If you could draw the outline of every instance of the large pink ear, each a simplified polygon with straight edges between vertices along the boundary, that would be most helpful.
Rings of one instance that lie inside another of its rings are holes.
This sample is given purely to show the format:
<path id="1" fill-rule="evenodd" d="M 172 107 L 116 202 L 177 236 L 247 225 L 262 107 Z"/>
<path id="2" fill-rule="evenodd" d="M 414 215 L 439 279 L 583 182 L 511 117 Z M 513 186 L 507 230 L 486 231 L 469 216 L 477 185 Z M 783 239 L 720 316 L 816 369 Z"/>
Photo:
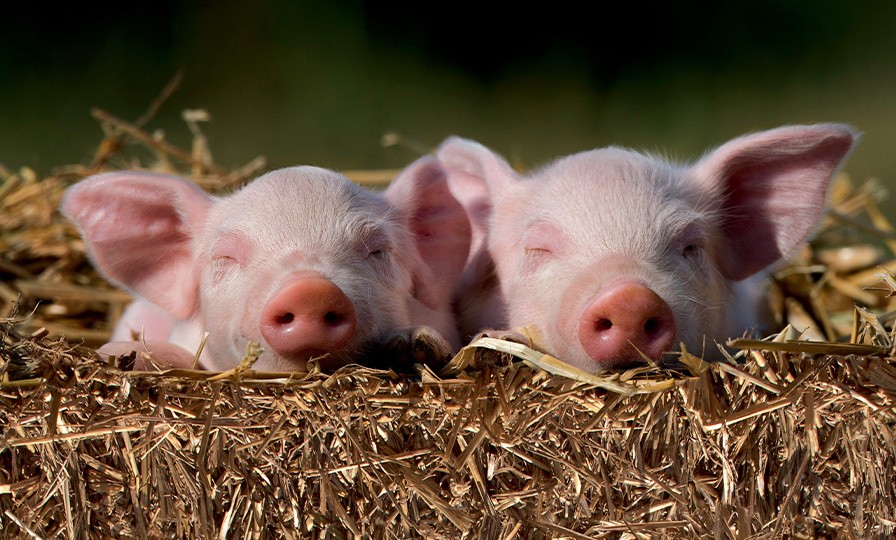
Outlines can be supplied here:
<path id="1" fill-rule="evenodd" d="M 94 264 L 110 281 L 136 293 L 181 319 L 188 318 L 197 308 L 198 281 L 192 250 L 192 237 L 200 229 L 211 203 L 211 197 L 193 183 L 177 177 L 143 172 L 115 172 L 90 177 L 68 189 L 63 198 L 61 211 L 78 226 Z"/>
<path id="2" fill-rule="evenodd" d="M 822 124 L 810 126 L 787 126 L 734 139 L 710 153 L 694 166 L 692 174 L 707 190 L 721 195 L 722 203 L 720 208 L 725 242 L 717 256 L 719 266 L 725 276 L 732 280 L 740 280 L 756 273 L 788 254 L 809 235 L 819 221 L 824 209 L 829 182 L 842 165 L 859 135 L 849 126 L 837 124 Z"/>
<path id="3" fill-rule="evenodd" d="M 416 269 L 417 298 L 430 308 L 439 309 L 450 303 L 454 287 L 464 267 L 469 252 L 471 231 L 469 222 L 462 206 L 452 195 L 448 188 L 444 171 L 437 160 L 430 156 L 424 156 L 409 166 L 390 184 L 384 195 L 387 200 L 401 211 L 414 237 L 421 258 L 422 268 Z"/>
<path id="4" fill-rule="evenodd" d="M 504 159 L 486 147 L 474 141 L 457 137 L 450 137 L 441 144 L 437 152 L 437 156 L 447 174 L 449 188 L 456 199 L 460 201 L 466 211 L 472 227 L 471 260 L 477 257 L 484 248 L 488 231 L 488 222 L 492 211 L 495 194 L 501 192 L 505 186 L 509 186 L 517 179 L 517 175 Z"/>

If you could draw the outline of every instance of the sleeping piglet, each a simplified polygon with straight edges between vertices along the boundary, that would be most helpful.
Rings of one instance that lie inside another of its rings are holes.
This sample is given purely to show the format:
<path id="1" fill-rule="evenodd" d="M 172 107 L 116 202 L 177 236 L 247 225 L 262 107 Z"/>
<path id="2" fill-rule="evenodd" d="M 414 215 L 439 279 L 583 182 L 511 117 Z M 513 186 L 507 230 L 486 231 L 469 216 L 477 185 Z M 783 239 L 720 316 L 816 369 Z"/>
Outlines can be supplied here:
<path id="1" fill-rule="evenodd" d="M 470 228 L 462 206 L 450 196 L 444 172 L 434 157 L 423 157 L 403 171 L 382 194 L 364 189 L 334 171 L 313 167 L 292 167 L 269 172 L 228 196 L 213 197 L 185 178 L 145 172 L 112 172 L 89 177 L 70 188 L 63 197 L 62 211 L 78 226 L 94 265 L 109 281 L 132 292 L 137 297 L 125 312 L 110 342 L 100 352 L 119 354 L 141 349 L 143 340 L 162 365 L 188 368 L 205 332 L 209 336 L 201 357 L 201 367 L 220 371 L 237 366 L 251 340 L 264 348 L 254 367 L 263 370 L 302 370 L 311 358 L 318 358 L 322 369 L 332 369 L 379 351 L 425 361 L 441 361 L 460 345 L 451 303 L 452 291 L 469 252 Z"/>
<path id="2" fill-rule="evenodd" d="M 793 251 L 812 231 L 823 212 L 828 184 L 851 150 L 858 136 L 848 125 L 826 124 L 783 127 L 735 138 L 688 166 L 614 146 L 570 155 L 525 175 L 517 173 L 498 155 L 476 142 L 454 137 L 443 142 L 437 155 L 448 173 L 451 190 L 466 208 L 474 230 L 470 258 L 458 288 L 462 330 L 468 335 L 495 329 L 521 338 L 511 330 L 527 326 L 535 329 L 544 351 L 592 373 L 658 359 L 684 343 L 690 352 L 711 356 L 720 354 L 713 343 L 758 328 L 762 281 L 769 266 Z"/>

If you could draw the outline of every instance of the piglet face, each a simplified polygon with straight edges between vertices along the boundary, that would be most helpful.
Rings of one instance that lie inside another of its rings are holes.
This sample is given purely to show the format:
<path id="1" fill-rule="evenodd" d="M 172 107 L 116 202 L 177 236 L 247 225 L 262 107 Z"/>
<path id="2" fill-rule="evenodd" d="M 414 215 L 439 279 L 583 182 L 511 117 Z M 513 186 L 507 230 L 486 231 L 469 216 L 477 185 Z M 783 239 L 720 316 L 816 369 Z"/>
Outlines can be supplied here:
<path id="1" fill-rule="evenodd" d="M 488 298 L 465 303 L 480 312 L 462 318 L 480 323 L 471 331 L 535 326 L 547 351 L 592 373 L 661 358 L 665 351 L 676 350 L 682 342 L 692 352 L 712 357 L 717 343 L 757 326 L 756 298 L 746 293 L 756 288 L 742 282 L 762 272 L 791 251 L 807 237 L 822 214 L 828 182 L 850 151 L 857 136 L 848 126 L 831 124 L 812 126 L 790 126 L 733 139 L 691 166 L 674 165 L 660 158 L 614 147 L 573 154 L 525 175 L 515 172 L 503 159 L 478 143 L 453 137 L 444 143 L 437 154 L 448 172 L 451 188 L 465 205 L 470 220 L 479 223 L 464 280 L 467 284 L 498 282 Z"/>
<path id="2" fill-rule="evenodd" d="M 451 292 L 469 251 L 470 228 L 462 207 L 449 194 L 444 173 L 434 158 L 422 158 L 407 168 L 383 194 L 364 190 L 333 171 L 312 167 L 295 167 L 271 172 L 229 196 L 213 198 L 188 181 L 177 177 L 135 172 L 111 173 L 90 178 L 71 188 L 63 201 L 63 211 L 79 226 L 95 265 L 109 280 L 135 293 L 138 307 L 150 303 L 171 316 L 159 328 L 172 328 L 169 336 L 150 336 L 195 351 L 204 332 L 210 334 L 201 360 L 205 368 L 223 370 L 237 366 L 250 341 L 261 344 L 264 349 L 255 366 L 260 370 L 302 370 L 310 359 L 317 358 L 325 369 L 361 359 L 365 352 L 408 328 L 424 327 L 432 330 L 407 334 L 437 336 L 440 349 L 460 346 L 451 305 Z M 148 310 L 129 310 L 131 329 L 151 326 L 138 318 Z"/>
<path id="3" fill-rule="evenodd" d="M 367 344 L 384 336 L 390 328 L 411 325 L 408 305 L 413 285 L 412 268 L 404 262 L 398 246 L 414 246 L 408 231 L 382 197 L 357 187 L 336 173 L 316 168 L 304 167 L 279 170 L 260 178 L 235 195 L 217 202 L 196 247 L 200 277 L 201 316 L 210 335 L 220 337 L 208 343 L 212 358 L 239 358 L 249 340 L 267 345 L 260 361 L 264 367 L 283 369 L 303 365 L 308 359 L 319 356 L 324 367 L 334 367 L 359 357 Z"/>
<path id="4" fill-rule="evenodd" d="M 725 324 L 725 299 L 730 294 L 729 285 L 713 263 L 713 250 L 717 250 L 710 231 L 718 225 L 708 199 L 690 182 L 682 181 L 681 170 L 642 155 L 618 149 L 604 149 L 571 156 L 515 182 L 513 188 L 496 195 L 492 228 L 488 241 L 511 326 L 535 325 L 550 352 L 590 372 L 644 361 L 642 357 L 657 358 L 683 341 L 701 351 L 703 334 L 716 335 Z"/>

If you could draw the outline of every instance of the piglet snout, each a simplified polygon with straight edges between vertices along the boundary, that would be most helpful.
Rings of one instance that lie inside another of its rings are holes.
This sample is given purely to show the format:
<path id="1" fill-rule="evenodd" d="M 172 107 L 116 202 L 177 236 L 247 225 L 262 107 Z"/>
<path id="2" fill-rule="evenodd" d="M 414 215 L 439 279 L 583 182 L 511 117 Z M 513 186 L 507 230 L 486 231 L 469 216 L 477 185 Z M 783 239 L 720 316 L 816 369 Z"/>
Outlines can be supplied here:
<path id="1" fill-rule="evenodd" d="M 578 336 L 581 344 L 593 361 L 602 369 L 616 368 L 635 363 L 643 363 L 642 354 L 657 361 L 663 353 L 671 349 L 676 339 L 674 315 L 669 305 L 653 291 L 640 283 L 626 281 L 617 283 L 602 291 L 587 305 L 579 322 Z"/>
<path id="2" fill-rule="evenodd" d="M 353 303 L 338 286 L 322 276 L 304 276 L 288 283 L 275 293 L 261 313 L 260 330 L 267 344 L 280 355 L 307 359 L 338 350 L 346 345 L 354 336 L 357 325 L 357 314 Z"/>

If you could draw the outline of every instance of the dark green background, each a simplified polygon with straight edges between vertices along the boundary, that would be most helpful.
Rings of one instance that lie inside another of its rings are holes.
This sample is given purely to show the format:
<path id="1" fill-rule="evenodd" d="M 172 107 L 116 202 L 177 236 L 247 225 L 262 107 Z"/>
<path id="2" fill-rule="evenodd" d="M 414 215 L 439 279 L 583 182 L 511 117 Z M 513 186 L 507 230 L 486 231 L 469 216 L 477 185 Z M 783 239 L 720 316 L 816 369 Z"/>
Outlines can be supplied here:
<path id="1" fill-rule="evenodd" d="M 125 119 L 135 120 L 178 70 L 184 83 L 149 127 L 164 129 L 170 141 L 187 146 L 191 135 L 178 116 L 184 108 L 207 108 L 214 121 L 203 125 L 217 162 L 230 168 L 264 154 L 273 166 L 309 163 L 338 169 L 401 167 L 452 133 L 480 140 L 524 167 L 561 155 L 608 144 L 632 146 L 688 161 L 735 135 L 788 123 L 839 121 L 852 123 L 865 134 L 846 170 L 858 180 L 873 176 L 896 186 L 896 97 L 896 1 L 752 1 L 594 4 L 596 12 L 571 2 L 544 2 L 492 11 L 485 2 L 393 3 L 337 0 L 300 2 L 153 2 L 150 8 L 108 3 L 60 7 L 42 2 L 5 5 L 0 40 L 0 163 L 11 169 L 26 165 L 47 173 L 53 166 L 88 160 L 102 133 L 88 111 L 95 105 Z M 406 145 L 383 147 L 383 134 L 399 133 Z"/>

